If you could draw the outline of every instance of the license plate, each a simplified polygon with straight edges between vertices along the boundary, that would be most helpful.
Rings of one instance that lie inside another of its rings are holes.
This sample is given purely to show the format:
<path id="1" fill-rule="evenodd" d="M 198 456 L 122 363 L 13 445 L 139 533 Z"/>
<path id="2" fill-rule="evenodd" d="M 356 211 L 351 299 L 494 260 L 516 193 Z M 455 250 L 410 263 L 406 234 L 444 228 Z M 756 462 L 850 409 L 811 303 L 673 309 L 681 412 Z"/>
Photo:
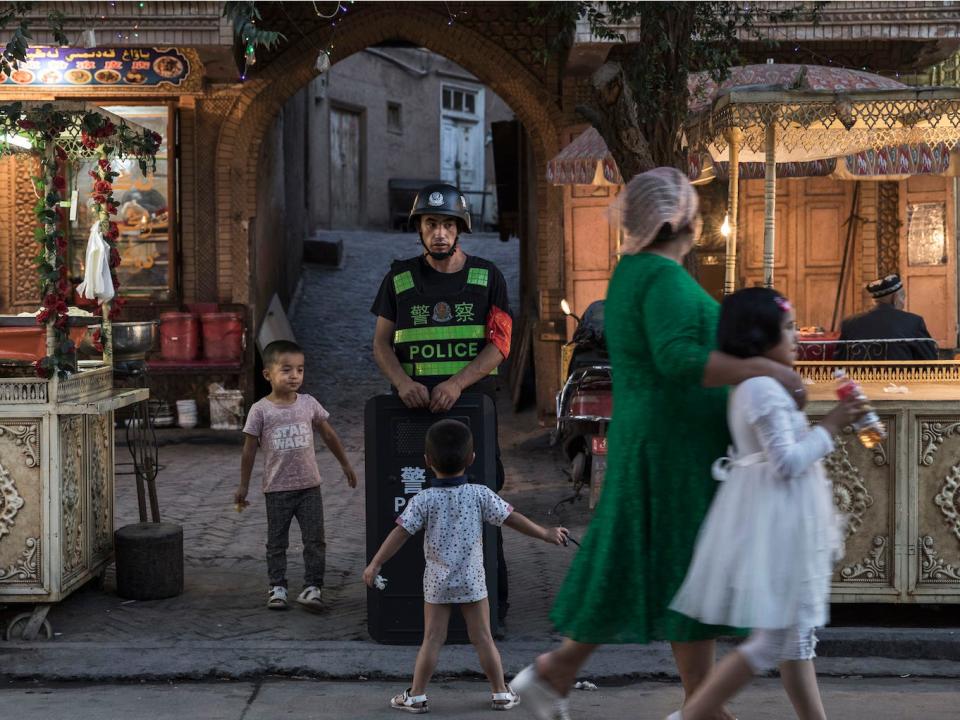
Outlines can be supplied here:
<path id="1" fill-rule="evenodd" d="M 607 455 L 607 440 L 606 436 L 592 436 L 592 453 L 595 455 Z"/>

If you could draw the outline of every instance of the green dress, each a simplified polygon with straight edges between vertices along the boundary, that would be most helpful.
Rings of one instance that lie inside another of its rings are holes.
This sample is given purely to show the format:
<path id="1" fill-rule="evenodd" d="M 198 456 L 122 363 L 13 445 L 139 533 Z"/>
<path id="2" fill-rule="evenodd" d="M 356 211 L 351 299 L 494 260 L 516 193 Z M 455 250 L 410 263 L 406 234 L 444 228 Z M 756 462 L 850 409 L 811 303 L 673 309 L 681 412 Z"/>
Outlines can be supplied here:
<path id="1" fill-rule="evenodd" d="M 700 384 L 709 353 L 714 349 L 719 306 L 679 264 L 658 255 L 643 253 L 622 257 L 610 282 L 605 307 L 605 332 L 614 378 L 614 410 L 608 438 L 608 465 L 600 502 L 551 612 L 552 622 L 567 637 L 584 643 L 645 643 L 656 640 L 691 641 L 717 637 L 730 629 L 703 625 L 667 608 L 684 578 L 699 529 L 717 485 L 711 476 L 711 464 L 725 453 L 729 442 L 726 418 L 726 388 L 706 389 Z"/>

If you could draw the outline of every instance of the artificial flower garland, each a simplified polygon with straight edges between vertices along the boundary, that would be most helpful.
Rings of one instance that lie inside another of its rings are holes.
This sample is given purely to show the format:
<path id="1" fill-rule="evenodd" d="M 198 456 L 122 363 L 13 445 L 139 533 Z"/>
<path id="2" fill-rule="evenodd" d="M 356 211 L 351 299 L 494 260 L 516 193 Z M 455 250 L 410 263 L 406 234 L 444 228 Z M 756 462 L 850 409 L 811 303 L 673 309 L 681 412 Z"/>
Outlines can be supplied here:
<path id="1" fill-rule="evenodd" d="M 20 102 L 0 106 L 0 155 L 19 150 L 8 141 L 14 137 L 25 137 L 40 157 L 40 174 L 32 179 L 38 198 L 34 211 L 39 226 L 35 229 L 35 238 L 40 246 L 36 262 L 43 306 L 36 320 L 51 329 L 53 341 L 47 355 L 34 363 L 38 376 L 48 378 L 55 374 L 64 378 L 70 369 L 75 348 L 69 337 L 68 302 L 73 291 L 66 259 L 67 241 L 60 227 L 62 223 L 61 195 L 66 190 L 65 169 L 68 156 L 61 143 L 61 137 L 68 128 L 79 128 L 81 144 L 87 154 L 97 157 L 97 165 L 91 173 L 94 180 L 94 209 L 110 251 L 109 265 L 115 290 L 120 287 L 115 270 L 121 261 L 116 245 L 119 233 L 116 223 L 110 222 L 110 215 L 118 212 L 111 185 L 117 176 L 110 163 L 111 156 L 135 157 L 143 174 L 156 169 L 156 158 L 162 139 L 159 134 L 145 129 L 141 134 L 126 125 L 116 125 L 106 117 L 94 111 L 70 112 L 58 110 L 50 104 L 24 109 Z M 119 313 L 124 301 L 116 297 L 109 314 L 111 320 Z"/>
<path id="2" fill-rule="evenodd" d="M 61 160 L 58 156 L 57 149 L 52 143 L 48 143 L 40 162 L 40 175 L 32 178 L 38 198 L 33 210 L 39 224 L 34 233 L 40 248 L 36 259 L 42 299 L 42 308 L 37 317 L 37 322 L 51 326 L 53 330 L 53 344 L 47 348 L 48 355 L 33 363 L 39 377 L 49 377 L 55 372 L 64 373 L 75 348 L 69 336 L 68 298 L 72 290 L 65 257 L 67 242 L 59 227 L 61 194 L 66 186 L 64 176 L 60 174 Z"/>

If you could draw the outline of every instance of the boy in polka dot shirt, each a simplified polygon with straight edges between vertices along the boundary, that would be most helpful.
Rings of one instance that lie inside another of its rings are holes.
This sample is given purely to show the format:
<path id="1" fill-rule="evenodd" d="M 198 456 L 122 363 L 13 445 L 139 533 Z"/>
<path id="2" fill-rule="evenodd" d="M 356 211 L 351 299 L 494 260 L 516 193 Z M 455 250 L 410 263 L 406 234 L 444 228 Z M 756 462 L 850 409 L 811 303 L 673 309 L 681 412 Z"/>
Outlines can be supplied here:
<path id="1" fill-rule="evenodd" d="M 500 656 L 491 633 L 482 548 L 483 524 L 505 525 L 549 544 L 566 545 L 567 531 L 561 527 L 547 529 L 526 518 L 486 486 L 468 483 L 465 472 L 475 459 L 472 435 L 467 425 L 445 418 L 429 428 L 425 444 L 425 461 L 437 477 L 432 486 L 414 496 L 396 522 L 398 526 L 388 536 L 364 572 L 364 582 L 372 588 L 381 568 L 413 534 L 425 527 L 424 550 L 426 565 L 424 575 L 424 638 L 417 657 L 412 686 L 391 699 L 391 707 L 414 713 L 428 712 L 426 687 L 436 666 L 441 648 L 445 642 L 452 605 L 459 605 L 482 668 L 491 684 L 493 710 L 508 710 L 520 703 L 520 697 L 505 684 Z"/>

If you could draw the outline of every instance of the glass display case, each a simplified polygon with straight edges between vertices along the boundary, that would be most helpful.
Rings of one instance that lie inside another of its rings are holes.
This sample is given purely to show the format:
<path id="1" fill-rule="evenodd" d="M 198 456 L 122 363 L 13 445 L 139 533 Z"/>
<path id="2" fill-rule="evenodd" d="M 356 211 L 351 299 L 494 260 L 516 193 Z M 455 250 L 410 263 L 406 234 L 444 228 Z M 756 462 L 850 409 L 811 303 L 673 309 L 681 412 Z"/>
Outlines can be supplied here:
<path id="1" fill-rule="evenodd" d="M 121 259 L 117 272 L 122 297 L 164 301 L 172 299 L 174 288 L 174 195 L 173 160 L 170 150 L 172 123 L 172 109 L 167 104 L 152 105 L 105 105 L 104 109 L 128 121 L 131 125 L 146 128 L 161 134 L 162 143 L 156 157 L 156 169 L 143 176 L 134 158 L 114 162 L 114 169 L 120 173 L 114 183 L 114 197 L 120 208 L 115 218 L 120 232 L 117 244 Z M 75 279 L 83 276 L 87 240 L 93 220 L 91 195 L 93 180 L 89 173 L 97 161 L 90 160 L 70 164 L 69 173 L 70 191 L 77 191 L 78 206 L 69 223 L 69 244 L 71 271 Z"/>

